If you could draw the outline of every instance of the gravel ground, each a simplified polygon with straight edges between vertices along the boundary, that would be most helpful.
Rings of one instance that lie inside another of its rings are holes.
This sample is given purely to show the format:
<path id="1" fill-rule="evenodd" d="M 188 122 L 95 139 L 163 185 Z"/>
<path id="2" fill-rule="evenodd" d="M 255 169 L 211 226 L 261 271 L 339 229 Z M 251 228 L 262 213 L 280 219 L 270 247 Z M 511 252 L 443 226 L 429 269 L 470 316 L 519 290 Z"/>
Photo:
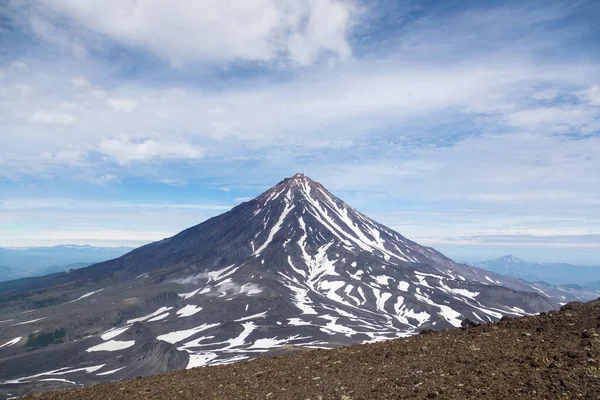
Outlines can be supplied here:
<path id="1" fill-rule="evenodd" d="M 90 400 L 165 399 L 366 399 L 545 399 L 567 398 L 600 399 L 600 339 L 600 299 L 587 303 L 569 303 L 560 310 L 541 315 L 506 320 L 470 328 L 455 329 L 384 342 L 346 347 L 333 350 L 318 350 L 221 366 L 200 368 L 93 386 L 81 389 L 36 394 L 28 398 L 45 399 L 86 399 Z"/>

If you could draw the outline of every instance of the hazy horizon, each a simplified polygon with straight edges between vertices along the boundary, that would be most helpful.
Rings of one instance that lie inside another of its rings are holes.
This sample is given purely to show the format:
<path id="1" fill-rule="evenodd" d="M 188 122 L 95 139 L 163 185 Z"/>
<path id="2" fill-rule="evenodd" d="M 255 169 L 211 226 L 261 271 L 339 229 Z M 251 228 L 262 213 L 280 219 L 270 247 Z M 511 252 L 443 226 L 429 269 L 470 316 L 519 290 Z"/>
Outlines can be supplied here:
<path id="1" fill-rule="evenodd" d="M 535 249 L 501 248 L 485 249 L 487 248 L 478 249 L 455 247 L 454 246 L 430 246 L 457 262 L 475 262 L 488 261 L 507 256 L 513 256 L 531 263 L 565 263 L 582 266 L 600 267 L 600 264 L 592 262 L 587 263 L 583 257 L 579 263 L 576 258 L 558 259 L 549 254 L 544 257 L 539 257 Z M 121 247 L 129 249 L 134 249 L 153 242 L 154 241 L 139 241 L 134 244 L 121 244 L 115 243 L 111 245 L 104 243 L 91 244 L 87 243 L 64 243 L 48 245 L 43 243 L 31 246 L 0 246 L 0 249 L 33 249 L 41 247 L 72 246 L 89 246 L 101 248 L 117 248 Z M 159 237 L 156 241 L 163 239 Z M 174 236 L 169 234 L 167 237 Z M 595 256 L 593 253 L 589 256 Z M 1 258 L 0 265 L 2 265 Z"/>

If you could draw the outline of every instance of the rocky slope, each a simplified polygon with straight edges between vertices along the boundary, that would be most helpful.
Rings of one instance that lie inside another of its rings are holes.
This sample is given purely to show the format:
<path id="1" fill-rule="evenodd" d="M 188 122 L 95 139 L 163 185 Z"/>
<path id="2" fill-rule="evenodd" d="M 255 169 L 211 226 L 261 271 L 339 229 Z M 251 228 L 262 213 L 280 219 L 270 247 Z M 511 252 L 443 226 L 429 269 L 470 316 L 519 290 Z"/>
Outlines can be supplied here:
<path id="1" fill-rule="evenodd" d="M 600 343 L 598 339 L 600 307 L 600 300 L 585 304 L 572 302 L 561 309 L 540 315 L 505 320 L 476 327 L 451 330 L 372 344 L 360 345 L 325 351 L 314 351 L 286 356 L 261 359 L 224 366 L 199 368 L 63 392 L 45 393 L 34 398 L 43 400 L 98 399 L 196 399 L 203 398 L 226 399 L 398 399 L 482 399 L 595 399 L 600 398 Z"/>

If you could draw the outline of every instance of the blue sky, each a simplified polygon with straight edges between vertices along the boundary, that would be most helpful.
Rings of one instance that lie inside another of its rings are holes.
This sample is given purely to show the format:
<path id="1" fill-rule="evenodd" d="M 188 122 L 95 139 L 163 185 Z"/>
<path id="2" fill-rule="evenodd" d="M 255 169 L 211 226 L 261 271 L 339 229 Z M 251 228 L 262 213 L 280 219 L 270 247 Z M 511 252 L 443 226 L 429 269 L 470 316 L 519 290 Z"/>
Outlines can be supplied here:
<path id="1" fill-rule="evenodd" d="M 438 248 L 458 260 L 484 259 L 510 253 L 531 260 L 600 264 L 600 30 L 600 3 L 593 1 L 545 1 L 541 2 L 266 0 L 226 1 L 181 0 L 175 7 L 171 1 L 70 0 L 8 1 L 0 4 L 0 247 L 64 244 L 137 245 L 169 236 L 259 194 L 286 176 L 302 171 L 360 210 L 418 242 Z"/>

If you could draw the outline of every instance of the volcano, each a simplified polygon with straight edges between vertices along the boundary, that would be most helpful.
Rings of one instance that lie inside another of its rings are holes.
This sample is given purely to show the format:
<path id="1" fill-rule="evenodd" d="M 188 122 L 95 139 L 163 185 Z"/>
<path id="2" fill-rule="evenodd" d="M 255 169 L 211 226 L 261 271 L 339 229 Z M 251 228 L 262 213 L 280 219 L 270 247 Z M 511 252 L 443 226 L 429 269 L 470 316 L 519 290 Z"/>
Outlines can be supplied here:
<path id="1" fill-rule="evenodd" d="M 412 335 L 426 329 L 440 330 L 460 326 L 466 318 L 476 323 L 492 322 L 506 316 L 520 316 L 558 308 L 559 299 L 525 282 L 456 263 L 435 250 L 416 243 L 349 206 L 318 183 L 301 174 L 287 178 L 254 199 L 169 238 L 138 248 L 119 258 L 67 273 L 0 284 L 0 390 L 13 395 L 186 368 L 227 363 L 310 348 L 328 348 Z"/>

